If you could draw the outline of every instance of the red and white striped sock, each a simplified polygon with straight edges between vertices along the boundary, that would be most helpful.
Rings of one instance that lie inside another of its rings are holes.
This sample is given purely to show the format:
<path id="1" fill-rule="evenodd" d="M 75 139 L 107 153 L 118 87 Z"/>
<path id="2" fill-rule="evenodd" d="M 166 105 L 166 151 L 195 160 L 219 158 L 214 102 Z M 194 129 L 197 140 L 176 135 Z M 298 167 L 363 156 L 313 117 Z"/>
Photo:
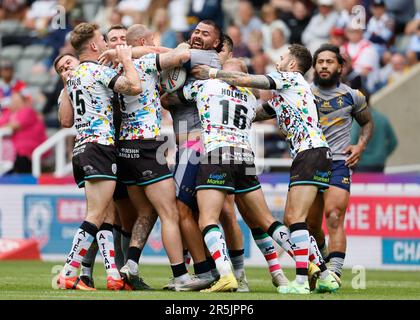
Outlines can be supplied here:
<path id="1" fill-rule="evenodd" d="M 274 243 L 271 237 L 260 228 L 256 228 L 251 230 L 254 240 L 259 249 L 264 256 L 268 265 L 269 271 L 273 276 L 277 272 L 282 269 L 280 264 L 279 264 L 277 252 L 275 248 Z"/>
<path id="2" fill-rule="evenodd" d="M 107 275 L 115 279 L 121 279 L 120 275 L 115 262 L 114 238 L 113 237 L 113 226 L 107 223 L 103 223 L 98 232 L 96 236 L 98 244 L 99 250 L 103 259 Z"/>
<path id="3" fill-rule="evenodd" d="M 203 231 L 204 241 L 212 257 L 215 262 L 217 270 L 221 276 L 226 276 L 233 272 L 232 268 L 231 263 L 227 254 L 226 243 L 218 225 L 208 225 Z"/>
<path id="4" fill-rule="evenodd" d="M 293 244 L 290 239 L 290 233 L 288 228 L 283 224 L 277 221 L 275 221 L 269 228 L 268 233 L 283 249 L 293 260 L 294 258 L 293 249 Z"/>
<path id="5" fill-rule="evenodd" d="M 75 277 L 77 274 L 83 258 L 92 244 L 99 229 L 94 225 L 86 221 L 84 221 L 79 228 L 76 233 L 73 239 L 72 248 L 67 258 L 66 263 L 62 272 L 65 277 Z"/>
<path id="6" fill-rule="evenodd" d="M 320 268 L 321 272 L 320 279 L 325 279 L 328 275 L 328 271 L 319 249 L 316 242 L 315 238 L 312 236 L 310 236 L 310 251 L 309 260 Z"/>
<path id="7" fill-rule="evenodd" d="M 297 223 L 290 225 L 290 239 L 293 245 L 293 252 L 295 257 L 296 267 L 296 282 L 302 284 L 308 280 L 308 267 L 309 251 L 310 243 L 309 238 L 309 234 L 306 223 L 302 222 L 303 223 Z"/>

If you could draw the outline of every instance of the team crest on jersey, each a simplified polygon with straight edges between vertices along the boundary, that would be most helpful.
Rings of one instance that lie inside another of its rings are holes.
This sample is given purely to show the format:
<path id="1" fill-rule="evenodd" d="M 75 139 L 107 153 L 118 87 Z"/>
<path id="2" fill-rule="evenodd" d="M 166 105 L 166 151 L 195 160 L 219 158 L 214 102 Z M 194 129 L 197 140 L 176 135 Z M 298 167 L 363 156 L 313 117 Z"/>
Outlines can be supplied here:
<path id="1" fill-rule="evenodd" d="M 117 167 L 116 163 L 113 163 L 111 167 L 113 174 L 116 174 L 117 172 Z"/>
<path id="2" fill-rule="evenodd" d="M 343 177 L 341 182 L 344 184 L 350 184 L 350 179 L 347 177 Z"/>
<path id="3" fill-rule="evenodd" d="M 142 176 L 145 177 L 152 176 L 153 172 L 150 170 L 146 170 L 142 172 Z"/>

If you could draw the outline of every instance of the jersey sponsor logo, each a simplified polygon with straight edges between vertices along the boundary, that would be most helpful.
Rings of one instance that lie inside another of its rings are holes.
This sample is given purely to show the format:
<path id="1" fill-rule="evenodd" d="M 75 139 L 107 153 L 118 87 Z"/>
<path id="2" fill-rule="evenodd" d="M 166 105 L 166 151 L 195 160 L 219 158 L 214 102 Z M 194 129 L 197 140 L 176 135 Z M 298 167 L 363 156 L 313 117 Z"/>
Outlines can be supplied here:
<path id="1" fill-rule="evenodd" d="M 74 148 L 73 152 L 73 156 L 76 156 L 80 154 L 84 153 L 84 152 L 86 148 L 86 144 L 84 144 L 78 147 Z"/>
<path id="2" fill-rule="evenodd" d="M 345 119 L 341 117 L 334 117 L 330 118 L 326 117 L 321 117 L 320 120 L 320 125 L 324 127 L 337 126 L 342 126 L 346 124 Z"/>
<path id="3" fill-rule="evenodd" d="M 75 124 L 76 131 L 77 130 L 87 128 L 89 128 L 91 126 L 91 122 L 89 121 L 85 123 Z"/>
<path id="4" fill-rule="evenodd" d="M 313 180 L 316 181 L 325 183 L 329 183 L 331 174 L 331 171 L 325 172 L 317 170 L 315 173 L 314 177 L 313 175 Z"/>
<path id="5" fill-rule="evenodd" d="M 227 174 L 225 173 L 219 174 L 211 173 L 208 178 L 207 181 L 208 184 L 221 185 L 225 184 L 225 179 Z"/>
<path id="6" fill-rule="evenodd" d="M 136 159 L 140 158 L 140 150 L 135 148 L 119 148 L 118 151 L 118 157 L 122 158 L 131 159 Z"/>
<path id="7" fill-rule="evenodd" d="M 296 175 L 294 175 L 290 177 L 290 181 L 293 181 L 299 179 L 300 175 L 298 174 Z"/>
<path id="8" fill-rule="evenodd" d="M 244 152 L 236 151 L 232 153 L 230 152 L 226 152 L 222 153 L 222 161 L 225 160 L 233 160 L 241 163 L 244 162 L 248 163 L 252 163 L 254 162 L 254 158 L 253 154 Z"/>

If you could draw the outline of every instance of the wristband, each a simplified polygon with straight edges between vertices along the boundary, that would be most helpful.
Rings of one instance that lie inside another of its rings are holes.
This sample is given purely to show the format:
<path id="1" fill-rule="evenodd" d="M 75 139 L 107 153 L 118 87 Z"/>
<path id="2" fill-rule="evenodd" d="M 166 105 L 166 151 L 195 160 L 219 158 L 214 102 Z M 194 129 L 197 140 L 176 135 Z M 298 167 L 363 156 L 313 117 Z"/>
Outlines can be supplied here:
<path id="1" fill-rule="evenodd" d="M 209 74 L 208 74 L 210 79 L 215 79 L 217 76 L 218 69 L 214 68 L 210 68 L 209 70 Z"/>

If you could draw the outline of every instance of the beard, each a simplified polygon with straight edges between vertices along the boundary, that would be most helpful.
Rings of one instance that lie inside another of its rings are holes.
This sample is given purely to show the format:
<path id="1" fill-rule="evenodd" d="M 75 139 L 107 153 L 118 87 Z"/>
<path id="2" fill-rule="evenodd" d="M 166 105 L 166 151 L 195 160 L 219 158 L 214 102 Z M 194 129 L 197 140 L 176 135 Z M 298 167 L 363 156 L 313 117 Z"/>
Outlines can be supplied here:
<path id="1" fill-rule="evenodd" d="M 331 87 L 335 85 L 340 81 L 341 73 L 337 72 L 332 73 L 328 78 L 321 78 L 317 72 L 315 72 L 314 77 L 314 83 L 319 86 L 322 87 Z"/>

